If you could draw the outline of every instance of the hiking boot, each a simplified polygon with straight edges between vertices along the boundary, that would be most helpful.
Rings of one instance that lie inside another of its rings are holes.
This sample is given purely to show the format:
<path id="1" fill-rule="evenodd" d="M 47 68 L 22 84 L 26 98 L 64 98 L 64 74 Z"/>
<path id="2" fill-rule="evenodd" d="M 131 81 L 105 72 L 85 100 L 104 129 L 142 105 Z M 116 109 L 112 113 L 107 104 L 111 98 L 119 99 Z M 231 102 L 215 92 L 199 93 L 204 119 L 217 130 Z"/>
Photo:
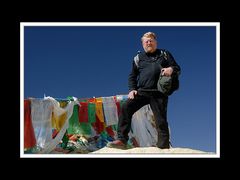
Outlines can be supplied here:
<path id="1" fill-rule="evenodd" d="M 161 149 L 169 149 L 171 144 L 170 141 L 160 141 L 162 142 L 158 141 L 157 143 L 157 147 Z"/>
<path id="2" fill-rule="evenodd" d="M 164 149 L 170 149 L 170 147 L 168 146 L 164 147 L 159 147 L 157 148 Z"/>
<path id="3" fill-rule="evenodd" d="M 167 145 L 158 146 L 158 148 L 163 149 L 170 149 L 170 145 L 169 144 L 165 144 Z"/>
<path id="4" fill-rule="evenodd" d="M 116 141 L 109 142 L 106 146 L 110 148 L 125 149 L 127 149 L 127 144 L 120 140 L 114 140 Z"/>

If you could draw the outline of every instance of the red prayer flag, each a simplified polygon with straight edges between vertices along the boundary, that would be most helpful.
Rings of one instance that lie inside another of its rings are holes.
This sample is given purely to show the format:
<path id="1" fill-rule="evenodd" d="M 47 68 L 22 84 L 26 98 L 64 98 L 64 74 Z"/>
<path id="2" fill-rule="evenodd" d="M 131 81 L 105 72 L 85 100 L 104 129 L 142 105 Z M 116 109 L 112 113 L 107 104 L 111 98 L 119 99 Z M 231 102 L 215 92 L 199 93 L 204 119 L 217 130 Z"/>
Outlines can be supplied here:
<path id="1" fill-rule="evenodd" d="M 36 145 L 36 141 L 34 131 L 32 124 L 31 115 L 31 103 L 29 99 L 25 99 L 27 100 L 24 100 L 24 148 L 31 148 L 35 146 Z"/>

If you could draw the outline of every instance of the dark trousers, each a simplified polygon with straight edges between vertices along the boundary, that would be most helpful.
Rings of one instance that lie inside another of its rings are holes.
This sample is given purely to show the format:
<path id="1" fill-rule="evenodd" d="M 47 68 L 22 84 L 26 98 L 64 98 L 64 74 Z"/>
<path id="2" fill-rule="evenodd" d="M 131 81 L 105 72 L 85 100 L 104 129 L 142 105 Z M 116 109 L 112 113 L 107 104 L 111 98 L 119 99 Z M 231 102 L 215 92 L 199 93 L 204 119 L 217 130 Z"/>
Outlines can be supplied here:
<path id="1" fill-rule="evenodd" d="M 157 146 L 160 148 L 169 148 L 169 132 L 167 118 L 167 111 L 168 97 L 163 95 L 159 92 L 146 92 L 144 93 L 138 92 L 134 99 L 129 99 L 124 103 L 122 107 L 122 111 L 119 118 L 118 129 L 118 138 L 126 143 L 129 139 L 128 134 L 130 130 L 131 126 L 132 116 L 135 112 L 145 105 L 150 104 L 150 106 L 153 112 L 156 122 L 157 129 L 158 135 L 158 141 Z"/>

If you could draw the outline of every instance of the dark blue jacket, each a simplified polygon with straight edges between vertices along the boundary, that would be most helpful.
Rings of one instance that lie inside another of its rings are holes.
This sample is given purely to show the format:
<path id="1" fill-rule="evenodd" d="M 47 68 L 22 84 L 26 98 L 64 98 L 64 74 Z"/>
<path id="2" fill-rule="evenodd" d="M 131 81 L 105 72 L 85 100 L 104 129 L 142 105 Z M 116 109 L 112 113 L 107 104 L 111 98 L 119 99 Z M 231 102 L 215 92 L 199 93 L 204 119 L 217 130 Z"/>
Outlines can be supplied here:
<path id="1" fill-rule="evenodd" d="M 157 82 L 159 78 L 160 72 L 161 72 L 160 65 L 164 68 L 170 67 L 170 65 L 173 69 L 173 73 L 177 73 L 179 74 L 181 70 L 180 66 L 178 65 L 173 57 L 170 52 L 162 49 L 158 49 L 153 53 L 149 53 L 143 52 L 139 53 L 139 59 L 138 68 L 134 61 L 133 60 L 131 73 L 129 74 L 128 83 L 129 91 L 134 90 L 138 90 L 139 88 L 149 90 L 153 89 L 157 89 Z M 164 54 L 160 52 L 166 52 L 168 58 L 164 58 Z"/>

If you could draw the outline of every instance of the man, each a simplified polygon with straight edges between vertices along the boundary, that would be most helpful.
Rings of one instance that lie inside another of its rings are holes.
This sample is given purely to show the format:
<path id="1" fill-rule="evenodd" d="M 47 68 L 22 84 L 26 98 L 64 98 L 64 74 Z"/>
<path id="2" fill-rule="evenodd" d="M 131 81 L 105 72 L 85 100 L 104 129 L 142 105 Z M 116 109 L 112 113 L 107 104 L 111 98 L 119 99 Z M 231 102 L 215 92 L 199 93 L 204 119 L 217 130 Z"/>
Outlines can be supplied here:
<path id="1" fill-rule="evenodd" d="M 157 48 L 157 38 L 154 32 L 148 32 L 143 35 L 141 39 L 144 52 L 138 53 L 139 60 L 137 63 L 133 60 L 132 70 L 129 76 L 128 82 L 129 90 L 128 99 L 123 106 L 121 114 L 119 118 L 118 127 L 118 139 L 114 141 L 107 144 L 107 147 L 111 147 L 116 148 L 125 149 L 129 138 L 128 135 L 131 127 L 132 115 L 138 110 L 145 105 L 149 103 L 153 112 L 156 122 L 158 134 L 158 140 L 157 147 L 163 149 L 170 148 L 168 123 L 167 120 L 167 109 L 168 97 L 157 90 L 157 82 L 161 73 L 165 76 L 170 76 L 174 73 L 180 73 L 180 66 L 176 62 L 170 52 L 163 50 Z"/>

